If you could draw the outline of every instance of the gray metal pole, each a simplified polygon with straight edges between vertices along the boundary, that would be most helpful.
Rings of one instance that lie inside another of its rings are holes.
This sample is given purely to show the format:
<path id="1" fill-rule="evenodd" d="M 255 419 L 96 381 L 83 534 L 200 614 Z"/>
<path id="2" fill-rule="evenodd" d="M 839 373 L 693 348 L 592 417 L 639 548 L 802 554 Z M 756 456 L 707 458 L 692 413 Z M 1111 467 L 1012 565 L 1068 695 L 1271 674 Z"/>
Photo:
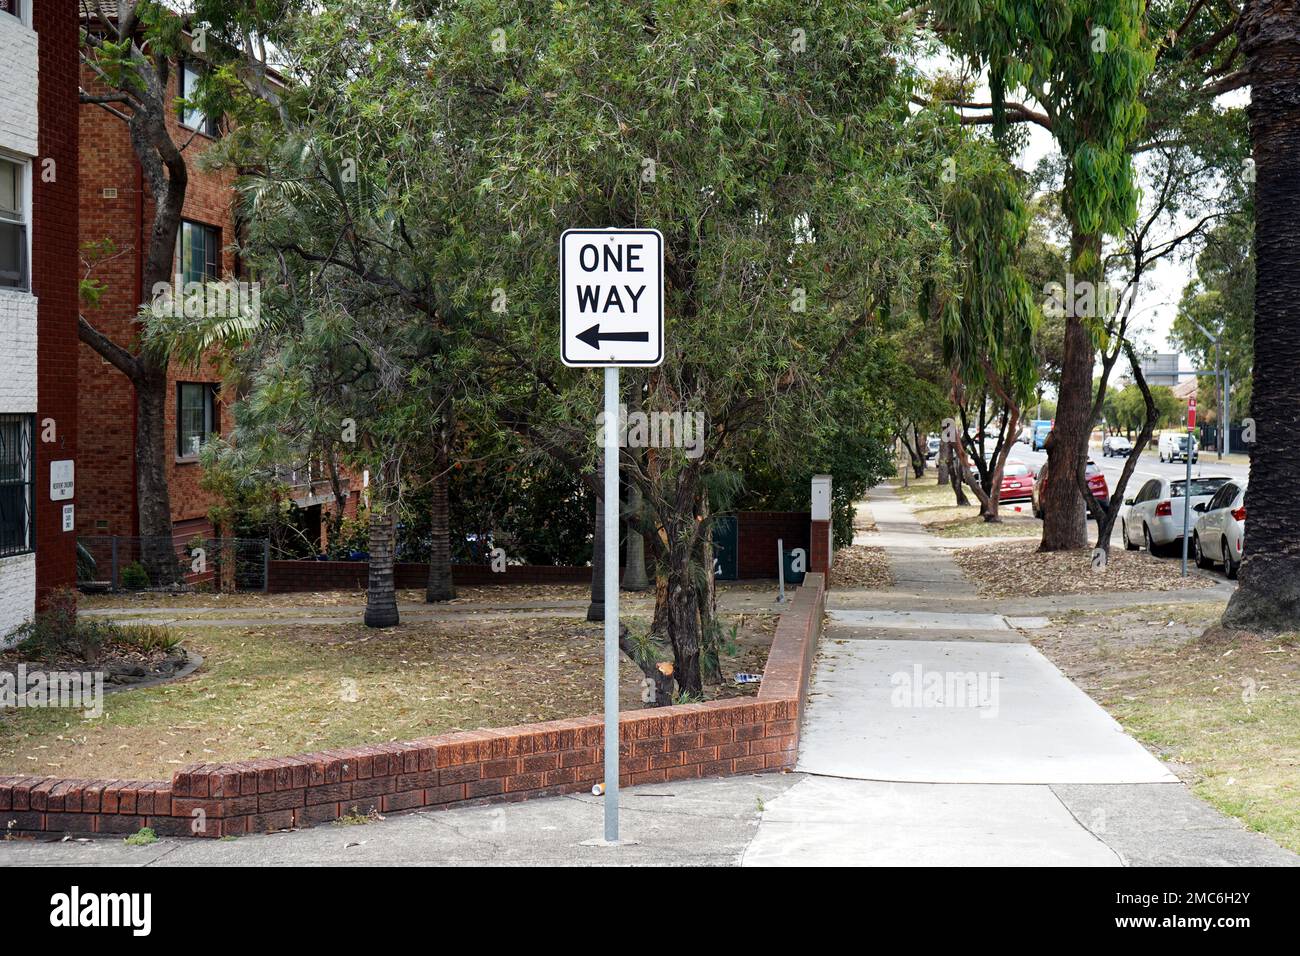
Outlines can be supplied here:
<path id="1" fill-rule="evenodd" d="M 604 696 L 605 721 L 604 736 L 605 791 L 604 798 L 604 832 L 607 843 L 616 843 L 619 839 L 619 699 L 618 695 L 619 655 L 619 609 L 618 566 L 619 468 L 618 434 L 620 429 L 618 417 L 619 372 L 618 366 L 606 366 L 605 371 L 604 420 L 604 603 L 604 637 L 605 641 Z"/>
<path id="2" fill-rule="evenodd" d="M 1188 560 L 1190 508 L 1194 430 L 1190 426 L 1187 430 L 1188 439 L 1185 457 L 1186 465 L 1186 482 L 1184 490 L 1184 507 L 1182 553 L 1182 565 L 1181 574 L 1185 577 L 1188 573 Z"/>
<path id="3" fill-rule="evenodd" d="M 263 593 L 269 593 L 269 578 L 270 550 L 269 537 L 263 540 L 263 584 L 262 589 Z"/>
<path id="4" fill-rule="evenodd" d="M 777 544 L 778 556 L 778 572 L 779 586 L 778 603 L 784 603 L 786 599 L 785 593 L 784 570 L 783 539 L 778 538 Z"/>
<path id="5" fill-rule="evenodd" d="M 1230 409 L 1230 372 L 1225 361 L 1223 368 L 1224 444 L 1224 454 L 1228 456 L 1231 452 L 1230 423 L 1231 414 Z"/>
<path id="6" fill-rule="evenodd" d="M 1218 422 L 1219 439 L 1216 443 L 1218 454 L 1218 459 L 1221 460 L 1226 451 L 1223 437 L 1226 433 L 1225 424 L 1225 407 L 1223 401 L 1223 396 L 1221 388 L 1223 369 L 1221 341 L 1216 340 L 1216 389 L 1219 393 L 1217 403 L 1219 407 Z"/>

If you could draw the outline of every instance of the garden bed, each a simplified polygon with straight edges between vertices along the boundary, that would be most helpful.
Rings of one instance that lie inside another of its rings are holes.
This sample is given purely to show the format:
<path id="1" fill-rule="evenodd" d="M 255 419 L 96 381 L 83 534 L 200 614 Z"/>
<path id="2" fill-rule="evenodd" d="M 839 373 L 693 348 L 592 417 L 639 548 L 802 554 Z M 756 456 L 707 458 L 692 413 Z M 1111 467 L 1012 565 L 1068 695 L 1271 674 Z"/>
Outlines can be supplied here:
<path id="1" fill-rule="evenodd" d="M 516 619 L 425 621 L 379 632 L 356 625 L 269 625 L 244 629 L 187 627 L 175 630 L 206 664 L 188 679 L 106 699 L 103 718 L 87 721 L 62 709 L 0 711 L 0 773 L 117 779 L 165 779 L 182 766 L 413 739 L 455 731 L 542 721 L 599 712 L 603 698 L 602 625 L 573 620 L 520 617 Z M 723 614 L 724 632 L 735 635 L 721 661 L 726 681 L 705 691 L 709 699 L 756 695 L 760 684 L 734 685 L 735 672 L 762 673 L 777 619 L 772 613 Z M 620 661 L 622 708 L 641 709 L 641 673 L 624 656 Z M 629 627 L 648 628 L 648 617 L 628 616 Z"/>

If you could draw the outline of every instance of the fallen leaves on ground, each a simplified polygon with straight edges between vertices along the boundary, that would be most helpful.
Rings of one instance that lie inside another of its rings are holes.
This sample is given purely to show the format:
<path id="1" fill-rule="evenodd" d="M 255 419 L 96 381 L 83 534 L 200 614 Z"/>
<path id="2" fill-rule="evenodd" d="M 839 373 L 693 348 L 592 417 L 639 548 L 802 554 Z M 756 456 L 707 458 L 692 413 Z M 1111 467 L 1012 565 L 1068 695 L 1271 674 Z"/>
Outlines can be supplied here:
<path id="1" fill-rule="evenodd" d="M 888 589 L 894 585 L 886 552 L 880 548 L 855 545 L 837 550 L 831 574 L 830 587 L 835 588 L 849 588 Z"/>
<path id="2" fill-rule="evenodd" d="M 1092 550 L 1040 553 L 1035 542 L 1015 542 L 955 550 L 952 555 L 968 579 L 974 582 L 981 595 L 997 597 L 1021 597 L 1125 591 L 1160 591 L 1214 587 L 1215 581 L 1192 572 L 1185 578 L 1180 576 L 1180 561 L 1154 558 L 1144 552 L 1129 552 L 1113 548 L 1103 566 L 1095 568 Z"/>

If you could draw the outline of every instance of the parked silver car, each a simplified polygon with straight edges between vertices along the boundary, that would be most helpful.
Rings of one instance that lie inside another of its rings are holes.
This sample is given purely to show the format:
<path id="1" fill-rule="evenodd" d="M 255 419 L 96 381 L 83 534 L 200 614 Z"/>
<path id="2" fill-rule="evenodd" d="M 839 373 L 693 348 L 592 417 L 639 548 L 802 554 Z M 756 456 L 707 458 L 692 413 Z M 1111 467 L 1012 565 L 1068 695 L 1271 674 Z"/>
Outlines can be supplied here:
<path id="1" fill-rule="evenodd" d="M 1246 509 L 1244 501 L 1248 482 L 1241 479 L 1233 479 L 1222 486 L 1209 502 L 1194 507 L 1200 514 L 1196 521 L 1192 547 L 1198 566 L 1208 569 L 1222 562 L 1227 578 L 1236 579 L 1244 554 Z"/>
<path id="2" fill-rule="evenodd" d="M 1162 478 L 1149 479 L 1133 497 L 1126 499 L 1121 521 L 1122 539 L 1127 550 L 1136 550 L 1143 545 L 1151 554 L 1156 554 L 1180 541 L 1183 535 L 1184 511 L 1189 505 L 1185 491 L 1186 479 Z M 1225 476 L 1192 478 L 1190 507 L 1209 502 L 1222 486 L 1232 479 Z M 1188 514 L 1188 528 L 1192 527 L 1197 513 Z"/>

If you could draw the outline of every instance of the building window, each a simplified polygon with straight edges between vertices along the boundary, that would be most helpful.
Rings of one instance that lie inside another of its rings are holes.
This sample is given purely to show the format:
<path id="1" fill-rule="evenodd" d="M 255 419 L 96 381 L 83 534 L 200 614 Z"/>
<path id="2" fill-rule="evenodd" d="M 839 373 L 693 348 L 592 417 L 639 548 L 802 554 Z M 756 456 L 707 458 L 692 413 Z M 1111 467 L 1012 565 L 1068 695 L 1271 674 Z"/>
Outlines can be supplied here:
<path id="1" fill-rule="evenodd" d="M 29 288 L 27 261 L 27 228 L 24 197 L 24 190 L 26 175 L 26 164 L 0 158 L 0 286 L 25 290 Z"/>
<path id="2" fill-rule="evenodd" d="M 22 11 L 21 0 L 0 0 L 0 12 L 6 13 L 22 21 Z"/>
<path id="3" fill-rule="evenodd" d="M 215 399 L 216 387 L 210 383 L 179 382 L 177 388 L 177 456 L 183 458 L 197 457 L 201 448 L 215 432 L 217 422 Z"/>
<path id="4" fill-rule="evenodd" d="M 34 551 L 34 535 L 33 518 L 35 510 L 33 452 L 34 415 L 2 414 L 0 418 L 0 556 L 7 556 Z"/>
<path id="5" fill-rule="evenodd" d="M 213 227 L 183 220 L 178 231 L 176 261 L 176 273 L 181 284 L 192 282 L 216 281 L 219 277 L 221 248 L 220 231 Z"/>
<path id="6" fill-rule="evenodd" d="M 187 99 L 195 95 L 202 72 L 202 65 L 198 62 L 182 58 L 178 72 L 178 94 L 181 99 Z M 180 109 L 179 115 L 181 124 L 211 137 L 216 137 L 218 132 L 216 120 L 208 117 L 202 110 L 183 104 Z"/>

